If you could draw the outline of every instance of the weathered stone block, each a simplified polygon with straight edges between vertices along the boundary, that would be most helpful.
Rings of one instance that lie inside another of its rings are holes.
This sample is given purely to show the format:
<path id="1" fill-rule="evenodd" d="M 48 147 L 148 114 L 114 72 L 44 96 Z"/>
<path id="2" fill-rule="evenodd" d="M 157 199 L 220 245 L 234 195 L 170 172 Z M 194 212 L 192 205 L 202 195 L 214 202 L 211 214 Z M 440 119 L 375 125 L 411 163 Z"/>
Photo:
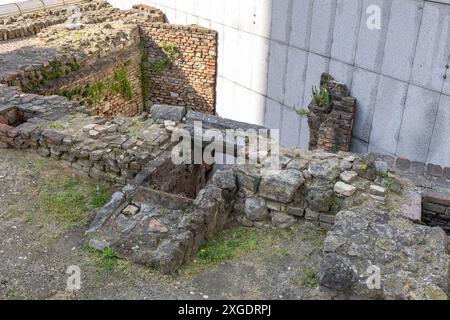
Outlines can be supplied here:
<path id="1" fill-rule="evenodd" d="M 259 184 L 261 180 L 261 176 L 259 172 L 254 168 L 239 166 L 236 171 L 237 181 L 238 179 L 238 185 L 240 190 L 246 190 L 251 192 L 252 193 L 256 193 L 258 190 Z"/>
<path id="2" fill-rule="evenodd" d="M 271 214 L 272 218 L 272 225 L 277 228 L 284 229 L 290 228 L 291 227 L 297 222 L 296 218 L 292 216 L 282 212 L 273 211 Z"/>
<path id="3" fill-rule="evenodd" d="M 290 169 L 288 170 L 282 170 L 277 174 L 268 176 L 264 176 L 261 181 L 260 190 L 260 196 L 272 200 L 283 203 L 288 203 L 292 201 L 296 192 L 303 184 L 305 180 L 301 172 L 296 170 Z"/>
<path id="4" fill-rule="evenodd" d="M 445 234 L 441 229 L 428 227 L 416 224 L 407 219 L 373 207 L 366 207 L 348 211 L 341 211 L 336 217 L 336 222 L 331 232 L 329 232 L 325 242 L 324 257 L 321 263 L 319 275 L 319 283 L 321 287 L 343 294 L 350 298 L 363 299 L 431 299 L 441 298 L 447 299 L 449 268 L 447 250 L 447 239 Z M 380 270 L 380 288 L 369 288 L 366 283 L 376 270 Z"/>
<path id="5" fill-rule="evenodd" d="M 252 221 L 263 221 L 267 220 L 270 216 L 269 215 L 269 211 L 265 200 L 259 197 L 252 197 L 245 200 L 245 209 L 246 217 Z"/>
<path id="6" fill-rule="evenodd" d="M 316 212 L 308 208 L 307 208 L 305 212 L 305 219 L 311 221 L 318 221 L 320 216 L 320 213 L 318 212 Z"/>
<path id="7" fill-rule="evenodd" d="M 288 207 L 287 210 L 287 214 L 298 217 L 303 217 L 305 212 L 305 208 L 299 207 Z"/>
<path id="8" fill-rule="evenodd" d="M 315 178 L 320 178 L 328 180 L 334 180 L 340 175 L 341 171 L 338 159 L 325 159 L 323 160 L 315 160 L 310 163 L 308 171 Z"/>
<path id="9" fill-rule="evenodd" d="M 181 121 L 186 114 L 186 108 L 181 106 L 158 105 L 153 105 L 150 110 L 153 119 L 158 120 L 163 120 L 161 121 L 168 120 L 177 122 L 181 122 Z"/>
<path id="10" fill-rule="evenodd" d="M 340 179 L 345 183 L 350 183 L 359 175 L 356 172 L 352 171 L 345 171 L 340 175 Z"/>
<path id="11" fill-rule="evenodd" d="M 335 184 L 334 191 L 338 194 L 347 197 L 349 197 L 355 194 L 357 190 L 356 187 L 344 183 L 339 181 Z"/>
<path id="12" fill-rule="evenodd" d="M 384 196 L 386 195 L 387 191 L 387 189 L 383 187 L 375 185 L 371 185 L 370 188 L 370 194 L 377 196 L 385 197 Z"/>

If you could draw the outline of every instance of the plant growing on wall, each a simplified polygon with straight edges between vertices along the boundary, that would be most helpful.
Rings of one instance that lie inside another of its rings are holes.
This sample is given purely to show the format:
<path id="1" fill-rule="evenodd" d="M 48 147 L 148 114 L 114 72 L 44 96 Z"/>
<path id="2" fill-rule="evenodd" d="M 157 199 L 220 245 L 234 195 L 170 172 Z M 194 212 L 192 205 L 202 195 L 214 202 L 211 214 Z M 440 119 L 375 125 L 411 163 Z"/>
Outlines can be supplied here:
<path id="1" fill-rule="evenodd" d="M 30 92 L 40 94 L 45 94 L 44 87 L 48 85 L 52 81 L 60 78 L 72 72 L 80 70 L 81 68 L 80 64 L 75 60 L 70 60 L 64 63 L 56 60 L 51 62 L 48 66 L 41 71 L 40 79 L 33 79 L 26 83 L 22 84 L 22 90 L 25 92 Z"/>
<path id="2" fill-rule="evenodd" d="M 328 113 L 330 110 L 330 95 L 327 88 L 327 84 L 322 84 L 319 89 L 315 86 L 312 89 L 312 96 L 313 100 L 317 106 L 319 106 L 324 112 Z"/>
<path id="3" fill-rule="evenodd" d="M 176 59 L 180 56 L 180 54 L 175 44 L 167 42 L 162 42 L 160 46 L 162 51 L 163 52 L 165 57 L 162 59 L 151 62 L 151 70 L 157 74 L 161 74 L 164 70 L 172 64 L 173 64 Z"/>
<path id="4" fill-rule="evenodd" d="M 115 71 L 111 88 L 114 93 L 119 93 L 124 97 L 130 100 L 133 96 L 132 86 L 129 80 L 128 79 L 128 73 L 126 68 L 124 67 L 123 67 Z"/>
<path id="5" fill-rule="evenodd" d="M 115 94 L 121 94 L 125 98 L 129 100 L 133 98 L 133 94 L 132 85 L 128 78 L 128 72 L 125 66 L 130 64 L 125 62 L 124 66 L 115 71 L 112 78 L 110 80 L 98 81 L 92 84 L 88 84 L 83 87 L 77 87 L 70 89 L 65 89 L 58 92 L 59 95 L 64 96 L 71 100 L 79 100 L 81 104 L 91 106 L 100 103 L 103 98 L 107 95 L 109 91 L 113 92 Z"/>
<path id="6" fill-rule="evenodd" d="M 303 117 L 308 117 L 310 113 L 310 111 L 308 109 L 304 108 L 297 108 L 296 106 L 295 110 L 300 117 L 305 118 Z"/>

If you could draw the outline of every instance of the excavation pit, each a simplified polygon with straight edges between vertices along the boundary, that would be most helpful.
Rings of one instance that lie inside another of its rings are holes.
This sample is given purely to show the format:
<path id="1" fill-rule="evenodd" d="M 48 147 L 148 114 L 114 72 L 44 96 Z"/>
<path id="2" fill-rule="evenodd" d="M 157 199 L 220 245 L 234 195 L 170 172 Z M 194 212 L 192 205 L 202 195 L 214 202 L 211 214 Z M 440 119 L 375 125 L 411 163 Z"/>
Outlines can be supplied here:
<path id="1" fill-rule="evenodd" d="M 440 193 L 434 192 L 430 192 L 422 195 L 422 222 L 432 227 L 439 227 L 443 229 L 447 234 L 450 234 L 450 194 Z"/>

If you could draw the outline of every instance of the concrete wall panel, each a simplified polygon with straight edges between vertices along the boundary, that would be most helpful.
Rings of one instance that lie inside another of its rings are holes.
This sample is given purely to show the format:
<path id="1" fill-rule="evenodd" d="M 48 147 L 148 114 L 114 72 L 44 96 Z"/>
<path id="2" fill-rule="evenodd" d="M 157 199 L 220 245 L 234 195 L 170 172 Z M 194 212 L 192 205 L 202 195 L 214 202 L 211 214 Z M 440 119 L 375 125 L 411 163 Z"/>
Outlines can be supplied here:
<path id="1" fill-rule="evenodd" d="M 332 42 L 336 8 L 336 0 L 315 0 L 314 2 L 312 20 L 311 26 L 310 43 L 310 51 L 324 56 L 329 57 L 331 53 L 331 48 Z"/>
<path id="2" fill-rule="evenodd" d="M 336 12 L 336 16 L 334 28 L 333 40 L 331 54 L 331 58 L 350 64 L 354 63 L 360 21 L 362 6 L 362 2 L 359 0 L 337 0 Z"/>
<path id="3" fill-rule="evenodd" d="M 409 0 L 394 0 L 392 4 L 388 29 L 382 65 L 382 73 L 389 76 L 405 81 L 409 81 L 415 52 L 416 43 L 418 35 L 422 14 L 423 1 Z"/>
<path id="4" fill-rule="evenodd" d="M 314 0 L 293 0 L 292 10 L 291 27 L 290 43 L 291 45 L 304 50 L 309 50 L 309 46 L 311 30 L 311 25 Z"/>
<path id="5" fill-rule="evenodd" d="M 353 76 L 351 91 L 351 94 L 357 98 L 357 107 L 355 121 L 353 131 L 353 136 L 365 142 L 369 142 L 370 134 L 375 106 L 378 87 L 379 79 L 380 76 L 374 73 L 360 69 L 355 69 Z"/>
<path id="6" fill-rule="evenodd" d="M 299 107 L 304 107 L 303 105 L 299 105 L 303 100 L 304 95 L 308 53 L 305 51 L 291 47 L 290 47 L 288 51 L 288 62 L 287 66 L 286 87 L 284 99 L 284 104 L 292 108 Z"/>
<path id="7" fill-rule="evenodd" d="M 403 113 L 408 88 L 408 84 L 403 82 L 382 76 L 381 76 L 379 84 L 371 129 L 370 140 L 371 145 L 381 148 L 391 154 L 395 154 Z"/>
<path id="8" fill-rule="evenodd" d="M 450 41 L 450 10 L 449 6 L 443 6 L 427 2 L 424 7 L 422 21 L 416 51 L 413 67 L 411 80 L 414 84 L 440 92 L 443 84 L 443 76 L 445 72 L 445 66 L 448 62 Z"/>
<path id="9" fill-rule="evenodd" d="M 450 167 L 450 123 L 450 97 L 443 95 L 441 97 L 439 109 L 435 125 L 428 156 L 428 162 L 438 164 L 445 166 Z"/>
<path id="10" fill-rule="evenodd" d="M 410 85 L 406 102 L 398 143 L 397 154 L 403 157 L 423 162 L 427 162 L 427 156 L 434 127 L 439 104 L 439 94 L 416 86 Z"/>
<path id="11" fill-rule="evenodd" d="M 267 96 L 272 99 L 277 101 L 282 102 L 284 98 L 284 90 L 286 69 L 287 55 L 287 46 L 271 40 L 270 48 L 270 52 L 268 74 L 268 81 Z"/>
<path id="12" fill-rule="evenodd" d="M 281 136 L 281 144 L 288 147 L 294 147 L 299 145 L 300 131 L 301 120 L 297 113 L 293 110 L 291 108 L 283 107 L 282 118 L 282 125 L 280 134 Z"/>
<path id="13" fill-rule="evenodd" d="M 375 72 L 380 72 L 384 51 L 387 34 L 388 24 L 391 11 L 392 0 L 364 0 L 362 14 L 361 13 L 360 29 L 358 39 L 355 62 L 356 66 Z M 366 12 L 372 6 L 377 6 L 381 11 L 380 29 L 370 29 L 368 26 L 368 19 L 372 16 Z"/>

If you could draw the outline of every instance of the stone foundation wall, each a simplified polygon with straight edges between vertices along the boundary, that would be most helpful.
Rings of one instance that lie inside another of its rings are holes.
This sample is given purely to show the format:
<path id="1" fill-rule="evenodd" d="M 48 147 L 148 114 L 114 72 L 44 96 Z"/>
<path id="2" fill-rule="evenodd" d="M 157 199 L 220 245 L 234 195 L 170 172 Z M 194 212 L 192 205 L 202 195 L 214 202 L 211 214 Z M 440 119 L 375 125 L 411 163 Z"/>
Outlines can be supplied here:
<path id="1" fill-rule="evenodd" d="M 293 149 L 282 157 L 282 170 L 275 174 L 265 175 L 264 171 L 252 166 L 239 166 L 235 169 L 239 190 L 235 206 L 235 213 L 243 225 L 249 227 L 256 227 L 271 226 L 281 228 L 289 228 L 301 219 L 325 229 L 331 229 L 334 224 L 336 214 L 344 208 L 354 206 L 359 203 L 368 202 L 385 203 L 388 193 L 400 193 L 402 188 L 401 183 L 395 177 L 383 178 L 384 173 L 378 170 L 371 159 L 353 155 L 345 154 L 335 155 L 321 151 L 316 151 L 309 153 Z"/>
<path id="2" fill-rule="evenodd" d="M 51 26 L 70 22 L 69 17 L 73 17 L 74 12 L 70 10 L 71 6 L 69 5 L 63 7 L 43 10 L 21 15 L 14 15 L 0 19 L 0 42 L 3 41 L 27 37 L 35 35 L 42 31 L 42 30 Z M 107 0 L 95 0 L 87 2 L 76 4 L 76 8 L 78 8 L 80 13 L 79 22 L 83 24 L 92 24 L 101 23 L 107 21 L 115 21 L 123 19 L 131 23 L 138 21 L 157 22 L 165 22 L 165 14 L 160 10 L 145 6 L 136 6 L 130 10 L 122 10 L 112 7 Z"/>
<path id="3" fill-rule="evenodd" d="M 35 35 L 45 28 L 54 25 L 63 23 L 67 21 L 70 14 L 67 9 L 67 7 L 62 7 L 60 8 L 56 8 L 43 11 L 39 11 L 22 15 L 14 15 L 0 19 L 0 41 L 20 38 Z M 85 13 L 89 11 L 94 11 L 110 7 L 109 2 L 101 0 L 99 1 L 94 1 L 86 3 L 77 4 L 81 14 Z"/>
<path id="4" fill-rule="evenodd" d="M 113 121 L 103 117 L 95 117 L 82 113 L 74 113 L 76 105 L 63 97 L 55 96 L 48 97 L 30 94 L 19 94 L 17 89 L 0 85 L 0 90 L 8 104 L 3 104 L 0 98 L 0 147 L 5 148 L 30 149 L 35 150 L 39 155 L 62 161 L 66 164 L 95 179 L 106 181 L 120 185 L 124 185 L 140 172 L 145 164 L 160 155 L 164 149 L 170 147 L 170 137 L 166 130 L 144 116 L 133 118 L 116 117 Z"/>
<path id="5" fill-rule="evenodd" d="M 434 227 L 440 227 L 448 234 L 450 234 L 450 194 L 445 194 L 428 192 L 423 195 L 422 200 L 422 221 L 428 225 Z"/>
<path id="6" fill-rule="evenodd" d="M 147 66 L 149 83 L 147 97 L 150 102 L 156 104 L 164 104 L 185 106 L 195 110 L 215 114 L 215 88 L 216 82 L 217 36 L 215 31 L 197 26 L 185 26 L 157 23 L 144 23 L 140 25 L 143 44 L 148 60 Z"/>
<path id="7" fill-rule="evenodd" d="M 309 106 L 308 122 L 310 130 L 310 139 L 309 146 L 310 150 L 318 149 L 322 149 L 329 152 L 345 151 L 346 152 L 350 151 L 353 125 L 356 108 L 356 99 L 349 96 L 346 85 L 335 81 L 330 75 L 323 74 L 320 85 L 326 87 L 330 97 L 330 112 L 325 111 L 313 101 Z"/>

